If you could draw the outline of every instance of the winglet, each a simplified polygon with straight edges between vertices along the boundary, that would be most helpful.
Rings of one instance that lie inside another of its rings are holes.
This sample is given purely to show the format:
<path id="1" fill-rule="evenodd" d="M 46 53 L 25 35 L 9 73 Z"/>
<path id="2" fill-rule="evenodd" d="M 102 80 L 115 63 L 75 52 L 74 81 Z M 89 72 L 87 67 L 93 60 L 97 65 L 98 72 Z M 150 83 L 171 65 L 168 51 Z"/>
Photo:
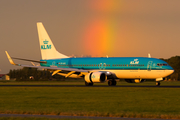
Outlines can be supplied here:
<path id="1" fill-rule="evenodd" d="M 4 52 L 6 53 L 8 60 L 9 58 L 9 62 L 13 65 L 16 65 L 11 58 L 7 51 Z"/>

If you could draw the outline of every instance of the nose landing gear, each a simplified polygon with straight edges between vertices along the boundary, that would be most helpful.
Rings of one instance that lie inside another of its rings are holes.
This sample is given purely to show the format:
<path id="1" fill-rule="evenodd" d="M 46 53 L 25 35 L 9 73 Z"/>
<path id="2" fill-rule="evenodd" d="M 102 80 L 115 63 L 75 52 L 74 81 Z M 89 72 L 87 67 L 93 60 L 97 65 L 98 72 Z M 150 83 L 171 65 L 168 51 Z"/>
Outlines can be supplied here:
<path id="1" fill-rule="evenodd" d="M 156 82 L 156 86 L 160 86 L 160 82 Z"/>

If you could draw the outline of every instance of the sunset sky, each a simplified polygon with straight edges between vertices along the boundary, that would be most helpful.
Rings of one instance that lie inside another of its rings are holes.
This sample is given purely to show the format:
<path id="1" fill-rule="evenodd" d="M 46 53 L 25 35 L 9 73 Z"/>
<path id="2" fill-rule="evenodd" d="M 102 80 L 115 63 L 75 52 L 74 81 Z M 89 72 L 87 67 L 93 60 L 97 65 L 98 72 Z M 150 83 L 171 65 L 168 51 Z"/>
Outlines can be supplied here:
<path id="1" fill-rule="evenodd" d="M 20 68 L 10 65 L 4 51 L 7 50 L 11 56 L 22 58 L 37 60 L 41 59 L 36 23 L 38 22 L 42 22 L 55 46 L 58 51 L 68 56 L 74 55 L 79 57 L 83 56 L 102 57 L 107 55 L 110 57 L 147 57 L 149 52 L 153 58 L 169 58 L 176 55 L 180 56 L 180 6 L 180 0 L 33 0 L 0 0 L 0 74 L 8 73 L 10 69 L 15 69 Z M 30 63 L 14 60 L 18 63 L 28 64 Z"/>

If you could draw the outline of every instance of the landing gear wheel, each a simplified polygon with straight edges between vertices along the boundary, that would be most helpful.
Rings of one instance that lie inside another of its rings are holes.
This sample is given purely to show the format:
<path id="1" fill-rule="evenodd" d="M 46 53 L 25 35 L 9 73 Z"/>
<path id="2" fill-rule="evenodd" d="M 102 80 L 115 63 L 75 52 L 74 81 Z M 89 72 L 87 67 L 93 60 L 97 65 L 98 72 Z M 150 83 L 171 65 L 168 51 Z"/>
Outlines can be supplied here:
<path id="1" fill-rule="evenodd" d="M 85 82 L 85 85 L 88 86 L 93 86 L 93 83 L 91 83 Z"/>
<path id="2" fill-rule="evenodd" d="M 116 86 L 117 82 L 114 80 L 109 80 L 108 83 L 109 86 Z"/>
<path id="3" fill-rule="evenodd" d="M 115 87 L 117 83 L 114 79 L 113 84 Z"/>
<path id="4" fill-rule="evenodd" d="M 108 85 L 111 86 L 112 86 L 112 81 L 108 81 Z"/>
<path id="5" fill-rule="evenodd" d="M 160 82 L 156 82 L 156 86 L 160 86 Z"/>
<path id="6" fill-rule="evenodd" d="M 89 86 L 93 86 L 93 83 L 89 83 Z"/>

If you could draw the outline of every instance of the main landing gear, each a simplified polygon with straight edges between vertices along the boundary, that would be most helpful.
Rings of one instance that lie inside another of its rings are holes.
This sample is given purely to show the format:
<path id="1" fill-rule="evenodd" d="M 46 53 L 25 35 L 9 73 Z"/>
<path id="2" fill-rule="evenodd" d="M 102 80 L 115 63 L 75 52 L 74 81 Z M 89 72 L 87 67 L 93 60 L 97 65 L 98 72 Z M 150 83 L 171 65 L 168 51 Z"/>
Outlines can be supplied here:
<path id="1" fill-rule="evenodd" d="M 156 82 L 156 86 L 160 86 L 160 82 Z"/>
<path id="2" fill-rule="evenodd" d="M 88 86 L 93 86 L 93 83 L 89 83 L 85 81 L 85 85 Z"/>
<path id="3" fill-rule="evenodd" d="M 114 80 L 109 80 L 108 83 L 109 86 L 116 86 L 117 82 Z"/>

